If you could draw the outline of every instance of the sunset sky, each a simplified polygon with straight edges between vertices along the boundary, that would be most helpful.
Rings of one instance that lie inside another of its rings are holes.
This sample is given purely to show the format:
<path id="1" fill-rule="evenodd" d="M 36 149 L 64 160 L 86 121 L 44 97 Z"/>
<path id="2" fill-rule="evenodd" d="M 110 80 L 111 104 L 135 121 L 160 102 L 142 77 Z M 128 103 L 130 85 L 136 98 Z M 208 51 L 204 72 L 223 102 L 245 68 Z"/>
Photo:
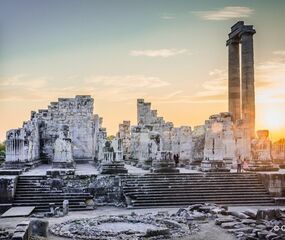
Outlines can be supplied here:
<path id="1" fill-rule="evenodd" d="M 47 1 L 33 0 L 0 0 L 0 141 L 5 140 L 5 133 L 8 129 L 21 127 L 22 122 L 29 119 L 31 110 L 45 109 L 50 101 L 55 101 L 60 97 L 72 97 L 76 95 L 89 94 L 95 98 L 95 112 L 104 118 L 104 124 L 109 134 L 115 134 L 118 128 L 118 124 L 124 120 L 131 120 L 131 124 L 136 124 L 136 98 L 143 98 L 151 102 L 154 109 L 168 121 L 172 121 L 176 126 L 185 125 L 200 125 L 212 114 L 227 111 L 227 48 L 225 44 L 231 27 L 237 20 L 244 20 L 246 24 L 252 24 L 257 32 L 254 36 L 256 94 L 256 129 L 269 129 L 274 140 L 285 136 L 285 47 L 284 42 L 285 0 L 243 0 L 239 1 L 223 0 L 177 0 L 173 1 L 161 0 L 146 1 L 132 0 L 51 0 Z"/>

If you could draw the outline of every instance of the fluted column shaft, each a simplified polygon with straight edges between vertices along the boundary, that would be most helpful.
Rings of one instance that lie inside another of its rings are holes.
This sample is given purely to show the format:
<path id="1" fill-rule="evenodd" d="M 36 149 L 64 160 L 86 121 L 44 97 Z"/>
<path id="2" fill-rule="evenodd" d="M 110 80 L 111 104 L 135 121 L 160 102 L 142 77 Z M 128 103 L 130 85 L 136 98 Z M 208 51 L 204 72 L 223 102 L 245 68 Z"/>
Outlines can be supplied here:
<path id="1" fill-rule="evenodd" d="M 240 107 L 240 68 L 239 47 L 239 41 L 234 41 L 232 40 L 228 45 L 228 79 L 229 77 L 228 86 L 228 101 L 229 107 L 228 105 L 229 112 L 231 112 L 233 116 L 233 121 L 235 124 L 235 121 L 241 118 Z"/>
<path id="2" fill-rule="evenodd" d="M 249 133 L 250 137 L 253 138 L 255 137 L 255 100 L 254 77 L 254 64 L 253 41 L 253 33 L 243 33 L 241 37 L 242 47 L 241 53 L 242 59 L 242 114 L 242 118 L 245 119 Z"/>

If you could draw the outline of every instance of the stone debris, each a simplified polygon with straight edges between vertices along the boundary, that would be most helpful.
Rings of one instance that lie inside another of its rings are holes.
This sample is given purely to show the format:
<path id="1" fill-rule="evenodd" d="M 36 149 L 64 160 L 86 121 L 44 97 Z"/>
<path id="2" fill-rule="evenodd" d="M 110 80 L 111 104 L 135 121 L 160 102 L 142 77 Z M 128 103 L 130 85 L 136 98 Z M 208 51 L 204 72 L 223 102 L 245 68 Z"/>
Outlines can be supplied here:
<path id="1" fill-rule="evenodd" d="M 29 225 L 30 235 L 33 236 L 37 237 L 37 236 L 46 238 L 48 235 L 48 226 L 49 222 L 47 220 L 39 219 L 32 219 Z"/>
<path id="2" fill-rule="evenodd" d="M 12 235 L 12 233 L 11 233 L 7 230 L 4 228 L 0 227 L 0 240 L 7 240 L 11 239 Z"/>
<path id="3" fill-rule="evenodd" d="M 228 211 L 230 218 L 218 215 L 216 216 L 218 217 L 215 221 L 215 223 L 223 228 L 227 229 L 228 232 L 234 234 L 238 240 L 246 240 L 250 239 L 255 240 L 263 239 L 265 240 L 269 239 L 280 240 L 285 239 L 285 231 L 282 231 L 282 228 L 285 224 L 285 213 L 278 209 L 268 209 L 266 210 L 258 210 L 256 214 L 249 210 L 245 210 L 243 214 L 236 212 Z M 246 214 L 247 218 L 244 217 Z"/>

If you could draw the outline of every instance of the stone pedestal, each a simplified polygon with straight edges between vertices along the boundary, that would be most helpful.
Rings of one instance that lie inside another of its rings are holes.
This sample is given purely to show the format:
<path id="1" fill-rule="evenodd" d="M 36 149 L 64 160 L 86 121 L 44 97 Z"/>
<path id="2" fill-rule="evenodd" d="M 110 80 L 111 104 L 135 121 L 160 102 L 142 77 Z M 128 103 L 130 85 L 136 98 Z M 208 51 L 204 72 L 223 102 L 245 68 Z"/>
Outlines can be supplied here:
<path id="1" fill-rule="evenodd" d="M 123 162 L 121 161 L 115 161 L 111 162 L 107 162 L 102 164 L 101 166 L 100 173 L 103 174 L 124 174 L 128 173 L 128 171 L 125 167 Z"/>
<path id="2" fill-rule="evenodd" d="M 175 166 L 175 163 L 171 156 L 171 153 L 169 152 L 161 152 L 160 156 L 161 155 L 160 159 L 158 159 L 154 160 L 152 164 L 152 169 L 150 170 L 154 173 L 179 173 L 179 168 L 178 170 Z"/>
<path id="3" fill-rule="evenodd" d="M 252 171 L 278 171 L 279 169 L 279 167 L 278 166 L 273 164 L 272 160 L 251 160 L 249 164 L 248 163 L 248 168 L 245 170 Z"/>
<path id="4" fill-rule="evenodd" d="M 230 168 L 227 168 L 227 165 L 225 161 L 223 160 L 203 160 L 201 164 L 201 170 L 205 172 L 229 172 L 230 170 Z"/>
<path id="5" fill-rule="evenodd" d="M 54 146 L 54 156 L 52 166 L 54 168 L 74 168 L 75 164 L 72 155 L 73 157 L 72 145 L 70 137 L 69 139 L 68 126 L 63 125 L 61 130 L 59 136 L 56 140 Z"/>

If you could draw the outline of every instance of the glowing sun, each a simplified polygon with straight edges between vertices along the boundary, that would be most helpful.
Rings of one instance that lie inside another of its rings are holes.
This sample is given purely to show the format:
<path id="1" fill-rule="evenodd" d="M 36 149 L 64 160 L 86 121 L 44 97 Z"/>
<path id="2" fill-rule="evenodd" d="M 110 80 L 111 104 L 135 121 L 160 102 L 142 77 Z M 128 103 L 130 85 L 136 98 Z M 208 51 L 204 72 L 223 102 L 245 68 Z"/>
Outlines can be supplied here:
<path id="1" fill-rule="evenodd" d="M 263 125 L 267 127 L 270 130 L 276 130 L 281 129 L 284 127 L 285 123 L 285 116 L 284 112 L 279 109 L 272 108 L 270 109 L 266 109 L 262 115 L 263 115 L 263 120 L 262 118 Z"/>

